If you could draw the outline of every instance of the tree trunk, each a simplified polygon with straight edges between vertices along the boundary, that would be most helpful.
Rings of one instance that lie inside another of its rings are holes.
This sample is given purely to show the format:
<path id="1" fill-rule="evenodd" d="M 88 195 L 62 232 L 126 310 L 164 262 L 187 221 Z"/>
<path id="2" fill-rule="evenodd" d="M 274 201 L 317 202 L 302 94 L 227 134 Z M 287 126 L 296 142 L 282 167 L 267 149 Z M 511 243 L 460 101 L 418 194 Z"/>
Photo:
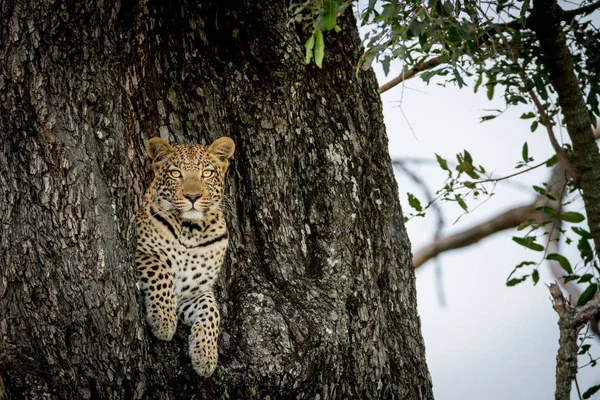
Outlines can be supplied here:
<path id="1" fill-rule="evenodd" d="M 193 1 L 86 2 L 4 1 L 0 5 L 0 58 L 0 253 L 0 367 L 12 398 L 174 398 L 431 399 L 432 395 L 418 315 L 409 241 L 404 228 L 386 138 L 374 73 L 354 71 L 362 48 L 351 12 L 342 19 L 343 32 L 329 36 L 323 70 L 303 64 L 303 45 L 308 33 L 288 23 L 287 1 L 229 1 L 227 6 Z M 157 135 L 176 143 L 207 142 L 228 135 L 237 143 L 228 181 L 227 219 L 231 235 L 228 259 L 218 287 L 223 321 L 218 369 L 210 379 L 199 378 L 191 368 L 186 346 L 188 327 L 180 325 L 175 340 L 167 344 L 153 339 L 144 323 L 134 277 L 135 211 L 151 173 L 142 142 Z"/>

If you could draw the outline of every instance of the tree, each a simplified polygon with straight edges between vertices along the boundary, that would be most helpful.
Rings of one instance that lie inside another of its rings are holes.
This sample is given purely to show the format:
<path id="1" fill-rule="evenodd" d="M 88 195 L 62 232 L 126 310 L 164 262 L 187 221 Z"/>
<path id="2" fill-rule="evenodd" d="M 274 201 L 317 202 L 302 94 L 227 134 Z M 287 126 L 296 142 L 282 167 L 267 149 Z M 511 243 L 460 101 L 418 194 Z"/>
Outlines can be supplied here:
<path id="1" fill-rule="evenodd" d="M 342 30 L 328 45 L 327 70 L 304 65 L 301 46 L 307 35 L 300 27 L 288 25 L 287 2 L 232 1 L 226 6 L 181 0 L 128 2 L 3 2 L 0 11 L 0 75 L 0 221 L 2 225 L 0 283 L 0 369 L 13 398 L 243 398 L 432 398 L 418 316 L 410 249 L 401 216 L 374 75 L 354 70 L 362 51 L 351 12 L 339 20 Z M 185 327 L 180 326 L 174 342 L 164 344 L 152 339 L 145 325 L 136 291 L 133 263 L 135 236 L 134 210 L 149 179 L 150 165 L 142 149 L 145 139 L 157 135 L 176 143 L 207 142 L 221 136 L 232 136 L 238 149 L 229 173 L 229 221 L 231 243 L 219 290 L 224 322 L 218 369 L 213 377 L 202 381 L 193 371 L 186 356 Z"/>
<path id="2" fill-rule="evenodd" d="M 544 126 L 555 153 L 552 158 L 536 164 L 528 154 L 527 143 L 523 143 L 523 160 L 516 165 L 521 172 L 558 163 L 548 184 L 532 188 L 540 195 L 535 203 L 513 209 L 461 233 L 448 237 L 436 238 L 432 244 L 415 253 L 416 266 L 446 250 L 468 245 L 500 230 L 517 227 L 525 233 L 513 238 L 516 243 L 543 254 L 551 263 L 560 283 L 574 294 L 577 311 L 570 315 L 570 307 L 558 306 L 564 300 L 553 285 L 553 298 L 561 319 L 561 350 L 570 349 L 558 357 L 556 398 L 568 398 L 576 370 L 577 336 L 582 320 L 591 320 L 592 329 L 599 333 L 600 297 L 597 257 L 600 250 L 600 155 L 593 130 L 600 115 L 597 76 L 600 69 L 598 54 L 598 28 L 588 16 L 600 8 L 599 1 L 585 1 L 577 9 L 564 9 L 554 0 L 480 2 L 476 1 L 370 1 L 361 15 L 363 22 L 373 28 L 367 35 L 367 51 L 362 60 L 366 68 L 376 59 L 387 72 L 391 62 L 401 60 L 405 68 L 400 75 L 380 87 L 381 93 L 419 74 L 426 82 L 442 76 L 445 82 L 463 87 L 472 80 L 475 91 L 484 87 L 490 100 L 497 86 L 502 86 L 507 107 L 519 104 L 530 104 L 534 111 L 522 115 L 522 119 L 533 119 L 531 130 Z M 440 167 L 448 172 L 448 179 L 436 198 L 455 202 L 468 213 L 467 197 L 480 197 L 490 192 L 486 186 L 511 177 L 490 178 L 483 166 L 476 164 L 467 150 L 457 156 L 457 165 L 451 168 L 444 158 L 437 156 Z M 529 279 L 538 284 L 540 262 L 525 261 L 516 267 L 506 283 L 511 286 Z M 557 249 L 561 236 L 576 243 L 581 256 L 574 267 Z M 329 7 L 311 9 L 316 30 L 330 29 L 324 23 Z M 564 211 L 561 207 L 578 196 L 582 198 L 586 214 Z M 553 128 L 557 123 L 565 125 L 571 143 L 559 144 Z M 408 201 L 420 217 L 432 201 L 425 207 L 415 196 L 409 195 Z M 573 289 L 573 281 L 584 284 L 587 288 L 581 293 Z M 482 117 L 482 122 L 495 118 L 504 111 Z M 561 226 L 585 221 L 588 226 Z M 587 396 L 600 389 L 599 385 L 589 390 Z M 528 272 L 518 277 L 512 275 L 524 270 Z M 584 345 L 580 351 L 586 352 L 590 345 Z"/>

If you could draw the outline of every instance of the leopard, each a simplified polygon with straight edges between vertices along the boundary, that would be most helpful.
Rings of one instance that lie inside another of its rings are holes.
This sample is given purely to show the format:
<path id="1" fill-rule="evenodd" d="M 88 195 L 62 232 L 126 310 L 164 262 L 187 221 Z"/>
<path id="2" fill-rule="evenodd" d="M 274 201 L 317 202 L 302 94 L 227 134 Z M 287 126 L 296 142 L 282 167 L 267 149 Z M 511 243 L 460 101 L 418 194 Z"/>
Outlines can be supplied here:
<path id="1" fill-rule="evenodd" d="M 176 331 L 178 320 L 191 327 L 189 338 L 189 354 L 194 372 L 203 377 L 210 377 L 216 369 L 218 354 L 218 338 L 221 319 L 214 289 L 215 283 L 223 264 L 229 242 L 229 235 L 222 205 L 225 192 L 225 176 L 235 149 L 234 141 L 228 137 L 221 137 L 208 146 L 198 144 L 174 145 L 159 137 L 148 139 L 146 146 L 146 152 L 151 161 L 154 177 L 145 193 L 140 207 L 136 213 L 137 232 L 136 263 L 138 287 L 144 300 L 145 318 L 152 333 L 158 340 L 171 341 Z"/>

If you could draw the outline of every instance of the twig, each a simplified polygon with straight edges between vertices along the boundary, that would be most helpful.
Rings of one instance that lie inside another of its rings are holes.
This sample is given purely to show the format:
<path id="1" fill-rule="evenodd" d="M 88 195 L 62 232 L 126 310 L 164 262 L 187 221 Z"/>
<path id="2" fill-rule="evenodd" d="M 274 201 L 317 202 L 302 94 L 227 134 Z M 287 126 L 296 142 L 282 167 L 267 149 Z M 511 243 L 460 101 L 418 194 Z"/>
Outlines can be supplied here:
<path id="1" fill-rule="evenodd" d="M 576 388 L 578 395 L 579 399 L 582 400 L 583 400 L 579 386 L 578 381 L 576 375 L 574 379 L 576 387 Z"/>
<path id="2" fill-rule="evenodd" d="M 469 186 L 470 185 L 474 185 L 482 183 L 497 182 L 498 182 L 520 175 L 529 172 L 542 166 L 549 162 L 551 158 L 540 163 L 523 170 L 517 172 L 509 175 L 498 178 L 491 178 L 482 180 L 474 181 L 468 181 Z"/>

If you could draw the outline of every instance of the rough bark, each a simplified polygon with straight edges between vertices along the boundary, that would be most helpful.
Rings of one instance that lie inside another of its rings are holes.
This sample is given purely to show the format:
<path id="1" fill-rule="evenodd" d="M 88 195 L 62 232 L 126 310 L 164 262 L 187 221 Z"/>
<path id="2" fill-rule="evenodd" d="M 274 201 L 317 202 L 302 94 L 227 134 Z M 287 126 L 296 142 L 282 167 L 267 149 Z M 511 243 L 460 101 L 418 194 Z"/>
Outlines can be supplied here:
<path id="1" fill-rule="evenodd" d="M 555 309 L 559 315 L 559 324 L 560 331 L 559 348 L 557 356 L 556 377 L 556 383 L 555 400 L 569 400 L 571 397 L 571 385 L 577 374 L 577 357 L 579 349 L 577 341 L 579 332 L 586 322 L 596 317 L 600 306 L 600 293 L 598 293 L 583 306 L 574 307 L 567 302 L 557 284 L 550 284 L 549 289 L 553 299 Z"/>
<path id="2" fill-rule="evenodd" d="M 328 40 L 324 70 L 303 64 L 302 46 L 307 34 L 287 23 L 287 2 L 232 1 L 226 4 L 187 1 L 89 2 L 2 2 L 0 8 L 0 54 L 0 261 L 0 367 L 13 398 L 243 398 L 377 398 L 432 399 L 418 316 L 409 242 L 404 228 L 389 156 L 375 77 L 371 71 L 354 74 L 361 47 L 351 15 L 343 19 L 343 32 Z M 133 273 L 134 212 L 151 172 L 142 149 L 144 140 L 158 134 L 176 143 L 207 142 L 224 135 L 234 138 L 237 150 L 229 175 L 228 221 L 232 238 L 227 262 L 219 287 L 224 321 L 218 370 L 210 379 L 202 380 L 192 370 L 186 352 L 186 327 L 180 326 L 175 341 L 164 344 L 152 339 L 143 321 Z"/>

